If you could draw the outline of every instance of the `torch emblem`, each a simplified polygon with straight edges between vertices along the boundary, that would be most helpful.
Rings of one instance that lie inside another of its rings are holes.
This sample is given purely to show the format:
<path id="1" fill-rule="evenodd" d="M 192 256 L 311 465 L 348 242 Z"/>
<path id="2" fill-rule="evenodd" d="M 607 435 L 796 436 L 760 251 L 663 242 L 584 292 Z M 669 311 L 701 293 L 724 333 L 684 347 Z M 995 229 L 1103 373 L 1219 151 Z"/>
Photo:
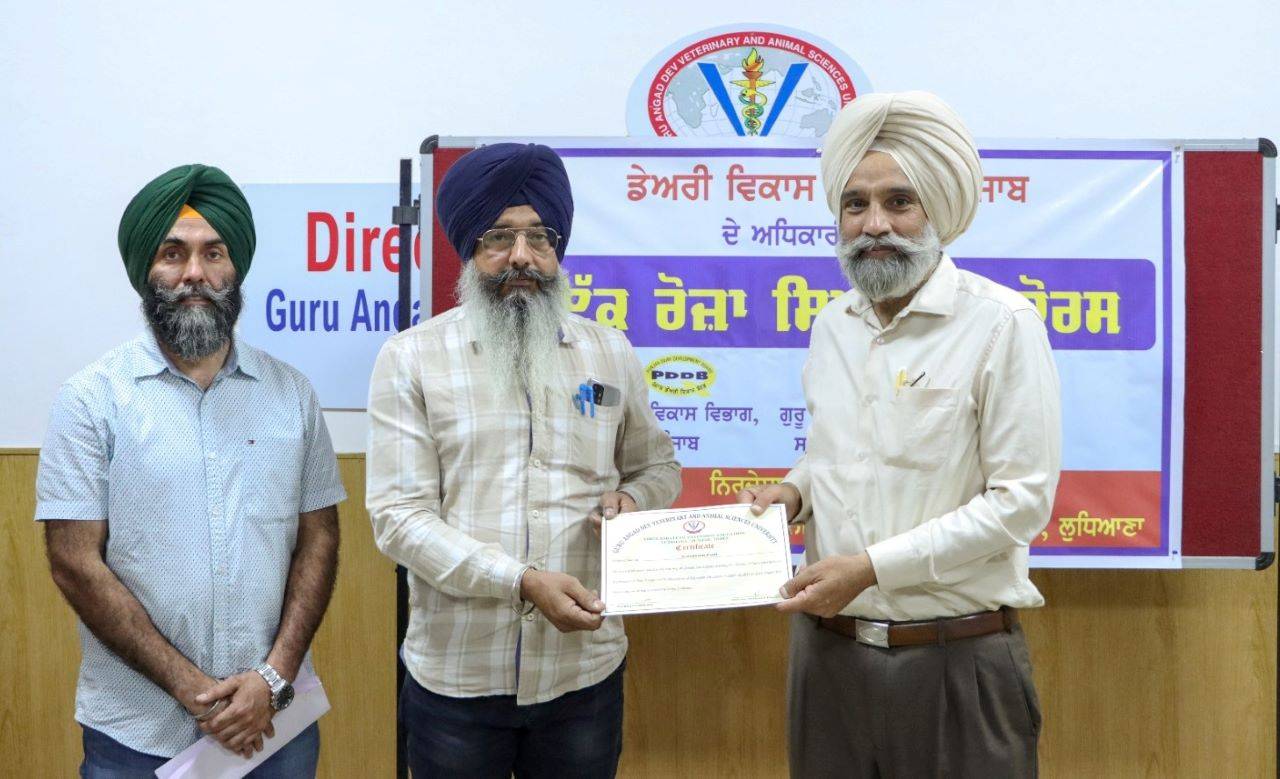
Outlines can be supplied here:
<path id="1" fill-rule="evenodd" d="M 759 79 L 763 72 L 764 60 L 753 46 L 748 55 L 742 62 L 744 79 L 732 81 L 733 85 L 742 88 L 738 95 L 738 101 L 744 105 L 741 111 L 743 119 L 743 127 L 746 135 L 754 136 L 759 135 L 762 124 L 760 119 L 764 114 L 764 108 L 769 98 L 759 90 L 775 82 Z"/>

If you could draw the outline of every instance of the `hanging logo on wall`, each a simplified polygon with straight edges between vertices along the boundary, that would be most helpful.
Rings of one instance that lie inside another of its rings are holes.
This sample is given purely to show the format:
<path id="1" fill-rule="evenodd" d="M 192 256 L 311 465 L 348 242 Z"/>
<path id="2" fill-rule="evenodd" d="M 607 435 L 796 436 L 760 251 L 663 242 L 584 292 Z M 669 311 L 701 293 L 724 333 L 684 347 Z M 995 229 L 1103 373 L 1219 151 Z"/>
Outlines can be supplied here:
<path id="1" fill-rule="evenodd" d="M 807 33 L 773 25 L 738 25 L 706 30 L 678 41 L 651 60 L 635 79 L 629 95 L 627 125 L 631 136 L 654 135 L 668 137 L 823 137 L 839 109 L 872 86 L 856 62 L 829 43 Z"/>

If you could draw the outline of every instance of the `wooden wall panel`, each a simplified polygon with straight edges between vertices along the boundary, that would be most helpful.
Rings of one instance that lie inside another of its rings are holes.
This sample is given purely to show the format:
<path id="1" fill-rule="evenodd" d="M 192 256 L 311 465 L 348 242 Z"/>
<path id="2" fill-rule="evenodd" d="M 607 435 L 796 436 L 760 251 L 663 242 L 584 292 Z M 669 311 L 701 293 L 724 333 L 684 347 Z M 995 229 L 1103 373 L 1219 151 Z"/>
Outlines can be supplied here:
<path id="1" fill-rule="evenodd" d="M 339 456 L 340 473 L 349 498 L 339 507 L 342 532 L 338 581 L 333 600 L 313 644 L 313 659 L 333 708 L 321 720 L 322 749 L 319 776 L 325 779 L 394 776 L 395 762 L 396 683 L 395 565 L 376 549 L 364 503 L 364 456 Z"/>
<path id="2" fill-rule="evenodd" d="M 1045 717 L 1040 763 L 1045 777 L 1220 776 L 1275 776 L 1277 576 L 1275 568 L 1264 573 L 1217 571 L 1036 571 L 1033 576 L 1050 605 L 1024 616 Z M 627 718 L 622 777 L 784 777 L 786 621 L 767 609 L 648 617 L 627 621 L 632 645 L 626 684 Z M 39 529 L 32 521 L 35 455 L 0 452 L 0 670 L 6 692 L 0 699 L 0 752 L 7 760 L 0 776 L 72 776 L 81 754 L 72 709 L 78 650 L 71 614 L 49 579 Z M 391 564 L 376 552 L 363 508 L 363 457 L 343 456 L 339 465 L 350 498 L 342 507 L 343 544 L 338 589 L 313 653 L 335 709 L 322 720 L 322 777 L 394 775 L 394 579 Z"/>
<path id="3" fill-rule="evenodd" d="M 0 755 L 4 756 L 0 774 L 17 777 L 74 777 L 81 758 L 80 729 L 74 722 L 74 692 L 80 653 L 73 614 L 52 580 L 45 556 L 42 528 L 33 521 L 35 506 L 34 485 L 38 456 L 30 450 L 18 453 L 0 453 L 0 691 Z"/>

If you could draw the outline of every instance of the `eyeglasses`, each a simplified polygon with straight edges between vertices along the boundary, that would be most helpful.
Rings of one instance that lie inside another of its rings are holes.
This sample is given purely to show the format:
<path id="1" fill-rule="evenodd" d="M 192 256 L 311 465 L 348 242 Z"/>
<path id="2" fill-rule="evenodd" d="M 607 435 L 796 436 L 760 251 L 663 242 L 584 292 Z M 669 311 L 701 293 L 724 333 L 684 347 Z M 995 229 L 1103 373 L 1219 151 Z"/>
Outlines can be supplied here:
<path id="1" fill-rule="evenodd" d="M 516 228 L 493 228 L 483 233 L 477 240 L 483 250 L 496 254 L 501 254 L 509 251 L 514 247 L 517 235 L 523 235 L 530 250 L 538 254 L 544 254 L 555 250 L 559 243 L 561 237 L 554 229 L 547 227 Z"/>

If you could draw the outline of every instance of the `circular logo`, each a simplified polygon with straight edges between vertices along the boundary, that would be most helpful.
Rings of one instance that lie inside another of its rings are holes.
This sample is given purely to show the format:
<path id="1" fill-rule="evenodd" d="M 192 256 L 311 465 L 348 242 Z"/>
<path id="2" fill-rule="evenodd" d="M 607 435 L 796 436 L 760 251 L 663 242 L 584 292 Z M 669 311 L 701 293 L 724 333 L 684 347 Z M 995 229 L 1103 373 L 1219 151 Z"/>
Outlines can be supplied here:
<path id="1" fill-rule="evenodd" d="M 685 531 L 690 534 L 696 534 L 701 532 L 705 528 L 705 524 L 702 520 L 691 519 L 684 522 L 682 526 Z"/>
<path id="2" fill-rule="evenodd" d="M 697 357 L 688 355 L 670 355 L 653 360 L 645 368 L 647 384 L 655 391 L 672 396 L 685 397 L 696 395 L 706 396 L 715 379 L 715 370 L 710 363 Z"/>
<path id="3" fill-rule="evenodd" d="M 871 86 L 855 62 L 825 41 L 796 30 L 762 25 L 711 29 L 674 44 L 659 55 L 641 72 L 632 88 L 628 113 L 629 134 L 671 137 L 756 137 L 777 136 L 823 138 L 839 109 Z"/>

